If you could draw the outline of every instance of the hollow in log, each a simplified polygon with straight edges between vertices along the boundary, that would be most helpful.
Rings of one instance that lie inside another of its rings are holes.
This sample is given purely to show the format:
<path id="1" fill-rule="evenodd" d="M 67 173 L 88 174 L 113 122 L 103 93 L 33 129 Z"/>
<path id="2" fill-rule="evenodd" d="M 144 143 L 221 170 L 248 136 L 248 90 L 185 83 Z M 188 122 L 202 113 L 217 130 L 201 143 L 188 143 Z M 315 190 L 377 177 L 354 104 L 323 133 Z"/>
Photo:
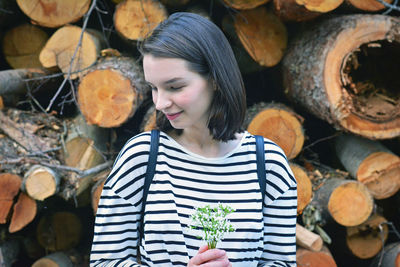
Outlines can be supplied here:
<path id="1" fill-rule="evenodd" d="M 146 36 L 161 22 L 167 18 L 167 11 L 163 4 L 158 1 L 150 0 L 137 1 L 135 0 L 127 0 L 118 4 L 114 13 L 114 24 L 116 31 L 120 34 L 125 38 L 129 40 L 142 40 Z"/>
<path id="2" fill-rule="evenodd" d="M 22 182 L 22 178 L 17 175 L 9 173 L 0 173 L 0 224 L 6 224 L 12 205 L 13 207 L 14 199 L 19 192 Z"/>
<path id="3" fill-rule="evenodd" d="M 334 259 L 327 248 L 325 247 L 323 251 L 313 251 L 301 248 L 296 249 L 296 258 L 297 266 L 302 267 L 302 266 L 313 267 L 337 267 L 337 265 Z"/>
<path id="4" fill-rule="evenodd" d="M 49 37 L 45 31 L 36 26 L 29 24 L 23 24 L 18 26 L 11 29 L 5 33 L 3 40 L 3 53 L 6 60 L 9 65 L 14 69 L 37 68 L 41 68 L 42 66 L 39 60 L 39 54 L 42 49 L 47 41 Z"/>
<path id="5" fill-rule="evenodd" d="M 10 223 L 9 228 L 9 232 L 12 233 L 16 232 L 22 229 L 30 223 L 36 217 L 37 211 L 37 205 L 36 201 L 27 195 L 25 193 L 21 192 L 18 197 L 18 199 L 16 203 L 13 208 L 13 214 Z"/>
<path id="6" fill-rule="evenodd" d="M 400 188 L 400 157 L 396 155 L 379 142 L 352 135 L 341 135 L 336 138 L 335 145 L 338 157 L 345 168 L 349 172 L 351 176 L 355 178 L 367 187 L 375 199 L 383 199 L 392 196 L 398 192 Z"/>
<path id="7" fill-rule="evenodd" d="M 384 247 L 383 255 L 378 254 L 374 259 L 370 266 L 371 267 L 400 267 L 400 242 L 394 242 Z"/>
<path id="8" fill-rule="evenodd" d="M 68 23 L 72 23 L 77 21 L 88 11 L 90 4 L 91 0 L 70 0 L 66 1 L 62 0 L 49 0 L 45 1 L 37 0 L 17 0 L 17 4 L 23 12 L 37 24 L 45 27 L 56 28 L 64 25 Z"/>
<path id="9" fill-rule="evenodd" d="M 262 66 L 271 67 L 277 65 L 281 60 L 286 50 L 287 44 L 287 30 L 285 25 L 281 22 L 277 16 L 263 6 L 254 9 L 241 11 L 235 15 L 234 24 L 237 36 L 238 36 L 243 46 L 252 58 Z"/>
<path id="10" fill-rule="evenodd" d="M 302 5 L 307 9 L 311 11 L 321 12 L 324 13 L 331 11 L 339 7 L 343 2 L 343 0 L 295 0 L 297 4 Z"/>
<path id="11" fill-rule="evenodd" d="M 290 167 L 293 172 L 295 178 L 297 182 L 297 197 L 298 201 L 297 210 L 297 214 L 301 214 L 303 210 L 310 202 L 312 198 L 312 184 L 310 179 L 308 176 L 306 171 L 300 166 L 296 164 L 292 163 L 290 163 Z"/>
<path id="12" fill-rule="evenodd" d="M 243 10 L 249 9 L 253 9 L 266 3 L 270 1 L 268 0 L 223 0 L 226 5 L 234 9 Z"/>
<path id="13" fill-rule="evenodd" d="M 277 143 L 284 151 L 288 159 L 294 159 L 299 153 L 303 146 L 305 137 L 302 126 L 302 118 L 283 104 L 267 104 L 262 102 L 252 106 L 248 109 L 245 122 L 245 126 L 250 133 L 256 135 L 261 135 Z"/>
<path id="14" fill-rule="evenodd" d="M 282 63 L 285 92 L 292 101 L 308 110 L 316 116 L 327 121 L 336 128 L 372 139 L 379 139 L 392 138 L 400 135 L 400 100 L 399 83 L 395 78 L 400 65 L 400 20 L 394 17 L 381 15 L 347 15 L 327 19 L 304 32 L 300 32 L 289 48 Z"/>
<path id="15" fill-rule="evenodd" d="M 71 260 L 67 254 L 63 252 L 54 252 L 39 259 L 35 261 L 32 265 L 32 267 L 72 267 L 74 266 Z"/>
<path id="16" fill-rule="evenodd" d="M 80 44 L 79 42 L 82 30 L 79 26 L 67 25 L 57 30 L 50 38 L 40 53 L 39 59 L 43 67 L 48 68 L 59 67 L 66 76 L 70 72 L 70 78 L 74 79 L 85 73 L 87 68 L 92 65 L 100 54 L 100 52 L 104 46 L 104 41 L 102 35 L 96 31 L 86 29 L 83 35 L 83 37 Z M 78 46 L 79 45 L 78 51 L 74 54 Z"/>
<path id="17" fill-rule="evenodd" d="M 293 21 L 298 22 L 311 20 L 323 14 L 324 13 L 320 12 L 311 11 L 306 8 L 302 5 L 297 4 L 295 0 L 274 0 L 273 3 L 273 10 L 275 15 L 277 15 L 280 20 L 285 21 Z"/>
<path id="18" fill-rule="evenodd" d="M 357 9 L 368 12 L 374 12 L 379 11 L 385 9 L 385 7 L 383 4 L 376 0 L 346 0 L 346 2 Z M 394 1 L 392 0 L 385 0 L 383 1 L 387 3 L 390 4 Z"/>
<path id="19" fill-rule="evenodd" d="M 78 102 L 80 109 L 88 124 L 94 124 L 104 128 L 117 127 L 121 125 L 125 122 L 134 114 L 137 109 L 149 96 L 150 90 L 149 86 L 145 83 L 141 69 L 134 60 L 126 57 L 112 57 L 99 61 L 91 70 L 91 71 L 82 78 L 78 88 Z"/>
<path id="20" fill-rule="evenodd" d="M 346 228 L 346 242 L 348 247 L 352 254 L 361 259 L 368 259 L 373 257 L 377 255 L 381 250 L 388 237 L 388 226 L 384 223 L 388 221 L 383 217 L 377 214 L 373 214 L 368 220 L 360 225 Z"/>
<path id="21" fill-rule="evenodd" d="M 59 174 L 55 171 L 47 167 L 38 165 L 34 165 L 27 171 L 24 177 L 23 182 L 23 190 L 31 197 L 36 200 L 42 201 L 47 198 L 56 194 L 59 190 L 59 186 L 61 178 Z"/>

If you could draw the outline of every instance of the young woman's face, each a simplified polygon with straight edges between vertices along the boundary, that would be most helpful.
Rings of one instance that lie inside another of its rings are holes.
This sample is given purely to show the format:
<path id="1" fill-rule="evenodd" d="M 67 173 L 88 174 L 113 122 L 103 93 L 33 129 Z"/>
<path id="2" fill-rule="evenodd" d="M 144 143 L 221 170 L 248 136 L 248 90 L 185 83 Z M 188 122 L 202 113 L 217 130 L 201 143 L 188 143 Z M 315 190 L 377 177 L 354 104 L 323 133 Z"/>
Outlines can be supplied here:
<path id="1" fill-rule="evenodd" d="M 196 128 L 201 129 L 207 126 L 210 108 L 214 92 L 205 79 L 197 73 L 190 71 L 187 67 L 186 61 L 178 58 L 164 58 L 156 57 L 146 54 L 143 59 L 143 66 L 145 79 L 152 87 L 152 96 L 156 109 L 163 112 L 174 128 L 179 129 Z"/>

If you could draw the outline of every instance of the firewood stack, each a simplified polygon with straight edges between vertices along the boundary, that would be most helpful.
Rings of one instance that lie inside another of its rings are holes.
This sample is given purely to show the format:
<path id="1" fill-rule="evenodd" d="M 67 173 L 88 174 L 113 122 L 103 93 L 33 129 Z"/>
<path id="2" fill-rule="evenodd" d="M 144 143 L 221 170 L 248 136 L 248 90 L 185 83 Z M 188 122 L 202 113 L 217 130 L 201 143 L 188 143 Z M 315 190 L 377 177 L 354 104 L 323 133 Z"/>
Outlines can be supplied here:
<path id="1" fill-rule="evenodd" d="M 0 262 L 5 266 L 87 266 L 88 262 L 95 213 L 103 184 L 120 149 L 132 135 L 155 128 L 155 111 L 151 101 L 150 89 L 144 80 L 137 45 L 153 28 L 170 14 L 179 11 L 195 12 L 205 16 L 220 26 L 230 41 L 243 75 L 248 97 L 248 111 L 243 127 L 253 134 L 259 134 L 277 143 L 286 154 L 298 184 L 297 262 L 299 266 L 400 266 L 400 77 L 400 7 L 392 0 L 221 0 L 217 1 L 177 0 L 47 0 L 0 1 L 1 60 L 0 82 Z"/>

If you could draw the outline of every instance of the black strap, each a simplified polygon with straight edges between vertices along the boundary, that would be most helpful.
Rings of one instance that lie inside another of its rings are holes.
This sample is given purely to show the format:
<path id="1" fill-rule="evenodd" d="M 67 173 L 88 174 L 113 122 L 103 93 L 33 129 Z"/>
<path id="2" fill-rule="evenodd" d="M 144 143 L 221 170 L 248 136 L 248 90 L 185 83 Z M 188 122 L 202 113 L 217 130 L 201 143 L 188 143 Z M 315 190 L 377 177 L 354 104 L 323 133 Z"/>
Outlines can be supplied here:
<path id="1" fill-rule="evenodd" d="M 266 187 L 266 180 L 265 159 L 264 138 L 265 137 L 256 135 L 255 137 L 256 139 L 256 145 L 257 165 L 257 174 L 262 196 L 262 207 L 264 204 L 265 195 Z"/>
<path id="2" fill-rule="evenodd" d="M 159 139 L 160 134 L 159 130 L 152 130 L 151 132 L 150 151 L 148 163 L 144 182 L 143 190 L 142 205 L 140 222 L 139 229 L 139 233 L 140 235 L 139 240 L 139 244 L 138 248 L 140 247 L 141 241 L 144 236 L 144 220 L 145 206 L 149 189 L 152 180 L 155 172 L 155 170 L 157 158 Z"/>

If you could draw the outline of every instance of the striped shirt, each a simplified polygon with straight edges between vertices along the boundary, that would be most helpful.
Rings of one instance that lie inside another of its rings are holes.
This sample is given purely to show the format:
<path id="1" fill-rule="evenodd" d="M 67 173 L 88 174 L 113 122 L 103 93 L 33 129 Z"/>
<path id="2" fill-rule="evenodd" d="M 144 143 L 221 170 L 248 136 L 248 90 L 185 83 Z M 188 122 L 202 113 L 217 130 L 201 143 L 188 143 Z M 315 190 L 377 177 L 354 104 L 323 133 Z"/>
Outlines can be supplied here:
<path id="1" fill-rule="evenodd" d="M 144 236 L 140 248 L 141 265 L 156 266 L 186 266 L 190 258 L 196 255 L 198 250 L 206 242 L 198 238 L 202 234 L 190 228 L 191 221 L 190 217 L 196 207 L 212 206 L 220 203 L 232 207 L 236 211 L 228 215 L 229 220 L 236 230 L 225 234 L 223 240 L 218 242 L 217 247 L 226 251 L 228 257 L 233 266 L 296 266 L 296 239 L 297 185 L 283 151 L 274 143 L 265 138 L 266 185 L 264 205 L 263 207 L 257 173 L 255 137 L 246 131 L 239 145 L 224 157 L 208 158 L 190 152 L 166 134 L 161 131 L 155 174 L 150 186 L 145 207 L 144 226 Z M 150 132 L 144 132 L 130 139 L 121 150 L 105 183 L 97 210 L 90 262 L 91 266 L 137 266 L 138 227 L 140 221 L 144 180 L 149 156 L 150 142 Z"/>

